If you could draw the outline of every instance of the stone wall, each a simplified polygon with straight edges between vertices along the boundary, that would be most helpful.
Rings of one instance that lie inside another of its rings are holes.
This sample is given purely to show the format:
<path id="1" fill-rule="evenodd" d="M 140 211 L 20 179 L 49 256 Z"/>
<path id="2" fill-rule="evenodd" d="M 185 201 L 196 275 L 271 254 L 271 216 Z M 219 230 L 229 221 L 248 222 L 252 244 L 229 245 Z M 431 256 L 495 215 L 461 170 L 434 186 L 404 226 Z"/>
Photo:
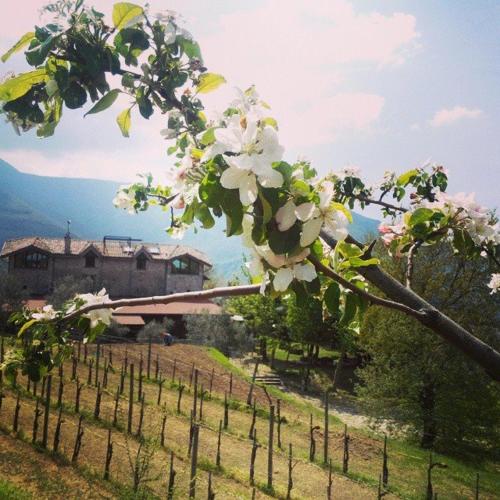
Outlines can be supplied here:
<path id="1" fill-rule="evenodd" d="M 73 276 L 77 280 L 90 276 L 98 286 L 104 286 L 111 297 L 132 297 L 168 294 L 178 292 L 201 290 L 203 286 L 203 265 L 201 265 L 197 275 L 172 274 L 170 262 L 148 259 L 144 270 L 137 269 L 137 262 L 135 258 L 100 257 L 96 259 L 94 268 L 85 268 L 85 256 L 50 255 L 48 269 L 31 269 L 15 268 L 13 257 L 9 257 L 9 271 L 32 295 L 45 295 L 49 293 L 57 282 L 65 276 Z"/>

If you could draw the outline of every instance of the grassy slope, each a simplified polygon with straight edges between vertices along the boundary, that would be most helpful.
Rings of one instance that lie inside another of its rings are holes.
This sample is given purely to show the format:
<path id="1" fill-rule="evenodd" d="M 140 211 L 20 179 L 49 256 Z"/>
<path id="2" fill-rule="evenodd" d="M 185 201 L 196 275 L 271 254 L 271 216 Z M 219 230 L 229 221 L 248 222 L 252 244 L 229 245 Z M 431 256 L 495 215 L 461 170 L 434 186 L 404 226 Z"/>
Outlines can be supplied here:
<path id="1" fill-rule="evenodd" d="M 181 415 L 176 414 L 178 377 L 188 386 L 192 361 L 200 370 L 200 383 L 208 390 L 211 369 L 215 368 L 212 399 L 205 400 L 203 425 L 200 434 L 200 471 L 198 484 L 201 499 L 206 493 L 207 470 L 214 470 L 214 487 L 218 498 L 249 498 L 252 492 L 248 484 L 248 462 L 251 447 L 247 437 L 251 416 L 243 403 L 248 389 L 246 377 L 221 354 L 213 350 L 206 351 L 190 346 L 163 348 L 155 346 L 153 358 L 158 354 L 159 368 L 167 379 L 161 396 L 167 415 L 167 430 L 166 449 L 157 451 L 151 467 L 153 479 L 148 485 L 152 497 L 163 496 L 166 485 L 166 470 L 169 463 L 168 451 L 176 453 L 177 498 L 185 498 L 189 479 L 189 463 L 186 452 L 192 394 L 186 386 L 183 398 Z M 293 441 L 294 457 L 300 462 L 294 470 L 294 498 L 322 498 L 325 492 L 327 472 L 321 468 L 322 437 L 320 432 L 317 443 L 317 464 L 308 463 L 308 413 L 313 413 L 316 424 L 322 424 L 321 411 L 290 395 L 273 389 L 271 396 L 282 399 L 282 414 L 287 420 L 282 426 L 283 449 Z M 374 496 L 381 462 L 381 438 L 366 432 L 352 430 L 350 471 L 347 477 L 339 473 L 342 424 L 336 419 L 330 418 L 330 452 L 335 468 L 334 483 L 337 498 L 365 498 Z M 85 387 L 82 402 L 86 431 L 77 474 L 86 478 L 101 476 L 108 427 L 113 413 L 113 395 L 119 380 L 118 372 L 109 374 L 109 387 L 104 391 L 100 421 L 92 418 L 95 401 L 95 387 Z M 389 442 L 391 497 L 421 498 L 425 482 L 426 453 L 404 442 L 393 441 Z M 127 457 L 137 449 L 137 439 L 120 432 L 126 424 L 128 385 L 127 381 L 119 418 L 119 429 L 113 432 L 115 447 L 111 472 L 113 483 L 105 483 L 112 497 L 125 498 L 113 484 L 130 485 L 131 472 Z M 449 465 L 448 470 L 434 473 L 436 490 L 442 498 L 470 498 L 476 468 L 439 455 L 439 460 Z M 256 427 L 262 446 L 258 453 L 256 475 L 259 489 L 256 498 L 265 498 L 266 456 L 267 411 L 265 394 L 258 387 L 255 392 L 260 409 Z M 73 412 L 74 383 L 69 380 L 70 368 L 67 364 L 65 371 L 63 440 L 61 450 L 64 456 L 71 456 L 77 417 Z M 158 385 L 153 381 L 143 383 L 146 399 L 144 423 L 146 435 L 157 435 L 163 407 L 156 405 Z M 223 392 L 228 390 L 229 372 L 233 373 L 233 397 L 231 404 L 229 428 L 222 435 L 222 468 L 216 468 L 214 462 L 218 425 L 223 413 Z M 482 464 L 478 469 L 481 475 L 482 498 L 493 498 L 500 485 L 492 464 Z M 285 451 L 275 450 L 275 496 L 284 497 L 286 490 L 287 457 Z M 20 425 L 25 435 L 30 438 L 33 419 L 34 398 L 24 391 Z M 14 402 L 14 394 L 9 389 L 0 417 L 3 429 L 11 427 Z M 127 354 L 128 362 L 139 366 L 139 352 L 147 353 L 145 346 L 129 346 Z M 125 354 L 125 347 L 113 346 L 113 364 L 118 367 Z M 79 380 L 87 380 L 88 368 L 81 362 L 78 367 Z M 177 358 L 176 381 L 171 383 L 172 358 Z M 139 405 L 135 403 L 133 429 L 138 425 Z M 50 419 L 51 437 L 55 423 L 55 410 Z M 58 377 L 54 376 L 53 395 L 57 394 Z M 20 378 L 19 387 L 26 387 L 26 381 Z M 152 374 L 156 371 L 153 361 Z"/>

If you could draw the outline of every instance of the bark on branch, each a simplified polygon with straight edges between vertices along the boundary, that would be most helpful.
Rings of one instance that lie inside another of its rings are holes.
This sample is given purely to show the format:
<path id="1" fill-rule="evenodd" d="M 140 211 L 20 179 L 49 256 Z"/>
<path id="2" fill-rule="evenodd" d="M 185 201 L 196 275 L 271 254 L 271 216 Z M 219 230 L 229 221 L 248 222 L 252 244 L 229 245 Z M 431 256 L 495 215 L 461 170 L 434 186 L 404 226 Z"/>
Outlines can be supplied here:
<path id="1" fill-rule="evenodd" d="M 500 382 L 500 353 L 476 337 L 433 306 L 417 294 L 377 266 L 359 267 L 358 272 L 368 281 L 386 295 L 389 299 L 405 305 L 411 309 L 420 313 L 416 318 L 419 322 L 436 333 L 449 343 L 459 349 L 468 357 L 480 365 L 495 381 Z M 330 247 L 334 248 L 337 242 L 328 230 L 323 229 L 320 236 Z M 360 243 L 350 236 L 348 241 L 362 247 Z"/>
<path id="2" fill-rule="evenodd" d="M 228 287 L 221 287 L 207 290 L 179 293 L 167 295 L 115 300 L 103 303 L 84 306 L 64 316 L 61 321 L 65 322 L 94 310 L 107 309 L 115 309 L 128 306 L 137 306 L 157 304 L 166 304 L 179 301 L 193 299 L 205 299 L 218 297 L 248 295 L 260 293 L 260 284 L 255 285 L 244 285 Z"/>

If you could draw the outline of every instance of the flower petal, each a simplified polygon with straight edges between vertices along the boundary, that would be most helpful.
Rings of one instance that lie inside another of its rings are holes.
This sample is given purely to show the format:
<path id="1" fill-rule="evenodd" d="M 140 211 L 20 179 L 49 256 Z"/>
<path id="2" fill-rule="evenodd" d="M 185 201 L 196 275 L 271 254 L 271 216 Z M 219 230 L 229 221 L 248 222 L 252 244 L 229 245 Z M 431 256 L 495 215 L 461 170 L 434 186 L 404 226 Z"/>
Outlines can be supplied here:
<path id="1" fill-rule="evenodd" d="M 274 188 L 278 188 L 282 186 L 284 180 L 282 174 L 276 170 L 271 167 L 258 175 L 259 182 L 263 187 Z"/>
<path id="2" fill-rule="evenodd" d="M 248 176 L 248 172 L 244 170 L 239 169 L 235 167 L 230 167 L 224 171 L 221 177 L 220 181 L 222 186 L 227 189 L 234 189 L 239 188 L 244 178 Z"/>
<path id="3" fill-rule="evenodd" d="M 257 198 L 258 190 L 255 175 L 244 171 L 246 176 L 242 180 L 240 184 L 239 189 L 240 199 L 243 205 L 250 205 L 254 203 Z"/>
<path id="4" fill-rule="evenodd" d="M 276 273 L 273 282 L 273 286 L 276 291 L 285 291 L 288 287 L 292 281 L 294 276 L 292 270 L 289 268 L 280 268 Z"/>
<path id="5" fill-rule="evenodd" d="M 314 203 L 308 202 L 300 205 L 296 207 L 295 214 L 299 220 L 304 222 L 319 214 L 319 211 Z"/>
<path id="6" fill-rule="evenodd" d="M 313 264 L 308 262 L 301 264 L 297 264 L 293 266 L 293 271 L 295 276 L 298 280 L 310 282 L 314 280 L 317 275 L 316 270 Z"/>
<path id="7" fill-rule="evenodd" d="M 289 200 L 285 205 L 279 208 L 275 216 L 278 226 L 279 231 L 286 231 L 291 228 L 294 224 L 297 218 L 295 214 L 296 205 L 293 200 Z"/>
<path id="8" fill-rule="evenodd" d="M 323 222 L 322 218 L 316 218 L 308 221 L 303 224 L 302 232 L 300 240 L 301 247 L 306 247 L 313 243 L 318 237 L 322 226 Z"/>

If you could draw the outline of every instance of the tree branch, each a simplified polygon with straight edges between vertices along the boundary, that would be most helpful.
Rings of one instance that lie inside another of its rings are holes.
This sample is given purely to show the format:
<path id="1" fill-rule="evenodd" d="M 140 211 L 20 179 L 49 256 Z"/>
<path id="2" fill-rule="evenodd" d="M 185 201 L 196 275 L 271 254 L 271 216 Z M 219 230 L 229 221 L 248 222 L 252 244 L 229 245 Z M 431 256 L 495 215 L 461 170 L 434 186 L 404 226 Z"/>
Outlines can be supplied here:
<path id="1" fill-rule="evenodd" d="M 309 260 L 313 263 L 317 270 L 321 272 L 354 293 L 363 297 L 372 305 L 377 305 L 400 311 L 408 315 L 419 319 L 422 314 L 420 311 L 412 309 L 404 304 L 372 295 L 368 292 L 357 287 L 336 273 L 330 268 L 326 266 L 315 258 L 316 257 L 309 256 Z"/>
<path id="2" fill-rule="evenodd" d="M 64 316 L 60 321 L 66 322 L 77 317 L 94 310 L 107 309 L 116 309 L 120 307 L 159 304 L 166 304 L 179 301 L 193 299 L 205 299 L 217 297 L 247 295 L 256 294 L 260 292 L 260 284 L 255 285 L 245 285 L 230 287 L 221 287 L 208 290 L 178 293 L 167 295 L 115 300 L 103 303 L 84 306 Z"/>
<path id="3" fill-rule="evenodd" d="M 378 200 L 359 195 L 349 195 L 353 198 L 357 199 L 357 200 L 365 203 L 368 204 L 378 205 L 388 209 L 398 211 L 404 213 L 408 211 L 408 209 L 400 206 L 398 206 L 382 201 L 382 199 Z"/>
<path id="4" fill-rule="evenodd" d="M 445 341 L 459 349 L 468 357 L 480 365 L 495 381 L 500 382 L 500 353 L 473 335 L 429 303 L 412 290 L 406 287 L 390 275 L 377 266 L 359 267 L 358 272 L 373 285 L 385 294 L 390 299 L 404 304 L 413 310 L 420 311 L 421 315 L 416 318 L 419 322 L 441 336 Z M 319 236 L 333 249 L 338 241 L 324 228 Z M 361 243 L 349 236 L 348 241 L 361 247 Z"/>

